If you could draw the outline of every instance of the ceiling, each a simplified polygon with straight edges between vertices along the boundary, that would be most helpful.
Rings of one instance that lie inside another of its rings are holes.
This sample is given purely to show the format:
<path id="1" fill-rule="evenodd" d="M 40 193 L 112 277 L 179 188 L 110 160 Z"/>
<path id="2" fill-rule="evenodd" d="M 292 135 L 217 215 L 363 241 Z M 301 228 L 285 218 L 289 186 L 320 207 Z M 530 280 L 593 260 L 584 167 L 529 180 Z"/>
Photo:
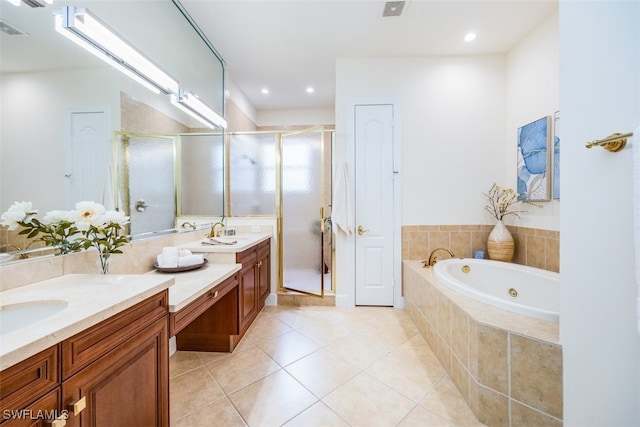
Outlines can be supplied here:
<path id="1" fill-rule="evenodd" d="M 338 58 L 405 57 L 440 55 L 504 54 L 558 8 L 558 0 L 504 0 L 500 1 L 480 0 L 408 0 L 400 17 L 381 18 L 384 0 L 181 0 L 182 4 L 226 62 L 228 77 L 256 109 L 333 108 L 335 87 L 335 65 Z M 464 35 L 470 31 L 477 33 L 477 39 L 469 43 L 463 41 Z M 316 90 L 311 95 L 305 91 L 310 85 Z M 266 96 L 261 91 L 264 87 L 270 91 Z"/>

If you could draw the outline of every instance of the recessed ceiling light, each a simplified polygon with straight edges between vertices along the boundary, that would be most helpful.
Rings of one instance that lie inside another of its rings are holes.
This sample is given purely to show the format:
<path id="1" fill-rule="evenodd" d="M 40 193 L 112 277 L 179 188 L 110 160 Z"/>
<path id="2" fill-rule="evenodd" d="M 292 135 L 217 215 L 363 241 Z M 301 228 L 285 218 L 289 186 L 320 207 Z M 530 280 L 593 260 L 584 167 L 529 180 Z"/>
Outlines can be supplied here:
<path id="1" fill-rule="evenodd" d="M 476 39 L 477 36 L 476 33 L 472 32 L 470 32 L 466 34 L 463 41 L 470 42 Z"/>
<path id="2" fill-rule="evenodd" d="M 312 87 L 307 87 L 306 92 L 311 94 L 312 93 L 314 92 L 314 88 Z"/>
<path id="3" fill-rule="evenodd" d="M 263 88 L 262 90 L 261 88 L 261 93 L 265 95 L 269 94 L 269 90 L 267 88 Z"/>

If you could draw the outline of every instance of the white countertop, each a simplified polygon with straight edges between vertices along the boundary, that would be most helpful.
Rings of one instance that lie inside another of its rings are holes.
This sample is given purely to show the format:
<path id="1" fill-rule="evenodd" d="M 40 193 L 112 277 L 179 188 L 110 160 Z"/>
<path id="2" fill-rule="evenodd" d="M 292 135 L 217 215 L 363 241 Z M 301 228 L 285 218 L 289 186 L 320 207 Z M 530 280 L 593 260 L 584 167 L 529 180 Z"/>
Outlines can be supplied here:
<path id="1" fill-rule="evenodd" d="M 5 369 L 106 319 L 171 286 L 174 282 L 174 276 L 166 275 L 114 275 L 104 278 L 98 275 L 80 274 L 62 276 L 0 292 L 0 306 L 50 300 L 62 300 L 68 304 L 64 309 L 50 316 L 24 327 L 0 335 L 0 371 Z"/>
<path id="2" fill-rule="evenodd" d="M 234 274 L 242 268 L 242 264 L 219 264 L 209 262 L 199 269 L 185 272 L 168 274 L 156 271 L 148 274 L 156 276 L 167 276 L 175 278 L 175 282 L 169 289 L 169 312 L 176 312 L 180 310 L 203 294 L 212 289 Z"/>
<path id="3" fill-rule="evenodd" d="M 193 242 L 179 246 L 180 248 L 187 249 L 195 253 L 234 253 L 241 252 L 249 248 L 270 238 L 272 233 L 256 233 L 254 234 L 244 234 L 233 236 L 221 236 L 220 239 L 227 241 L 234 241 L 238 242 L 232 245 L 220 244 L 211 245 L 207 244 L 202 244 L 202 242 L 207 242 L 211 239 L 206 238 Z"/>

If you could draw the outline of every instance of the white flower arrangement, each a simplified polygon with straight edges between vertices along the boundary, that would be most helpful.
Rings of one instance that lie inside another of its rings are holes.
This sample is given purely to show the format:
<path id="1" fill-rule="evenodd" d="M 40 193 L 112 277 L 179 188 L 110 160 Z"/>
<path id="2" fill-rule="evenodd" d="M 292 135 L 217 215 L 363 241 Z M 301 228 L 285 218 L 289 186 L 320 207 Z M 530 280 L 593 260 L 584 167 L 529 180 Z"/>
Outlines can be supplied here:
<path id="1" fill-rule="evenodd" d="M 25 228 L 18 233 L 43 242 L 48 246 L 56 247 L 62 254 L 74 252 L 93 247 L 98 251 L 102 262 L 109 258 L 110 254 L 121 253 L 120 247 L 129 241 L 128 237 L 120 234 L 124 227 L 129 222 L 129 218 L 119 211 L 111 210 L 107 211 L 104 206 L 96 202 L 84 201 L 77 203 L 74 210 L 69 211 L 55 210 L 47 212 L 41 221 L 37 217 L 38 211 L 33 209 L 32 202 L 14 202 L 8 210 L 1 215 L 1 225 L 7 226 L 9 230 L 15 230 L 20 227 Z M 103 263 L 103 272 L 106 267 Z"/>

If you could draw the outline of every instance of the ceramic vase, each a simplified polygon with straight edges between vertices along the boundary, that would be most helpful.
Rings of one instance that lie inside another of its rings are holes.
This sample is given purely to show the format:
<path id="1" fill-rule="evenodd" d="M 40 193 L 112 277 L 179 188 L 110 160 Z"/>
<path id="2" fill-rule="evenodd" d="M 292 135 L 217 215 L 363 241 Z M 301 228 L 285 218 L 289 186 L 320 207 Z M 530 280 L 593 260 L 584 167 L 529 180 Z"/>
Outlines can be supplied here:
<path id="1" fill-rule="evenodd" d="M 502 221 L 503 220 L 498 220 L 492 231 L 489 234 L 487 242 L 487 248 L 489 259 L 493 260 L 509 262 L 512 260 L 515 248 L 515 244 L 512 235 Z"/>

